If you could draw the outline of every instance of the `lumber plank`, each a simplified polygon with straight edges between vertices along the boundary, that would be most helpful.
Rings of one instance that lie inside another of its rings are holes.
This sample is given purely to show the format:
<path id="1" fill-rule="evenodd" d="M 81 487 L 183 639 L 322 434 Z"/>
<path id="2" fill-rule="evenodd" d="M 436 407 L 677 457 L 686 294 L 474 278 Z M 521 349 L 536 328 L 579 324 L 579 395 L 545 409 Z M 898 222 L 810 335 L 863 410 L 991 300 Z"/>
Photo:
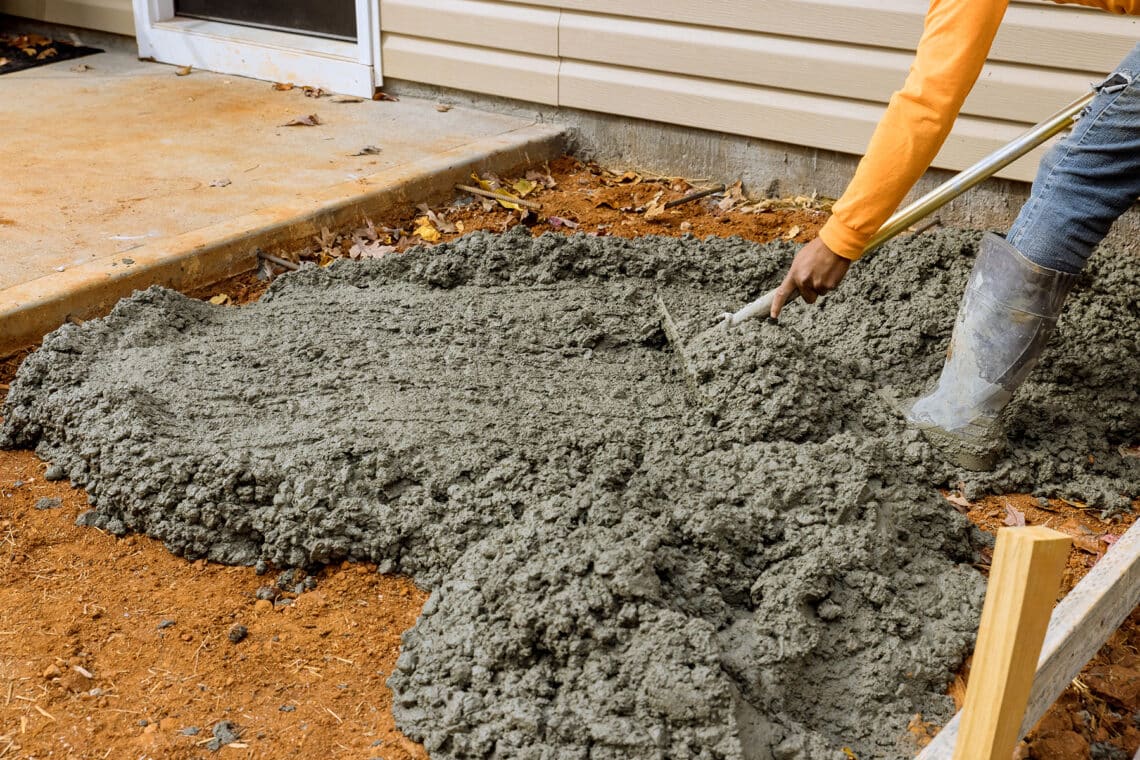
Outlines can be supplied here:
<path id="1" fill-rule="evenodd" d="M 1090 659 L 1140 602 L 1140 522 L 1127 531 L 1054 610 L 1038 662 L 1035 678 L 1019 735 L 1024 736 L 1039 720 Z M 949 760 L 955 746 L 961 717 L 959 712 L 919 755 L 918 760 Z"/>
<path id="2" fill-rule="evenodd" d="M 982 615 L 972 669 L 962 713 L 961 726 L 952 760 L 1007 760 L 1012 755 L 1033 682 L 1035 669 L 1072 541 L 1067 535 L 1042 526 L 1003 529 L 999 532 Z"/>

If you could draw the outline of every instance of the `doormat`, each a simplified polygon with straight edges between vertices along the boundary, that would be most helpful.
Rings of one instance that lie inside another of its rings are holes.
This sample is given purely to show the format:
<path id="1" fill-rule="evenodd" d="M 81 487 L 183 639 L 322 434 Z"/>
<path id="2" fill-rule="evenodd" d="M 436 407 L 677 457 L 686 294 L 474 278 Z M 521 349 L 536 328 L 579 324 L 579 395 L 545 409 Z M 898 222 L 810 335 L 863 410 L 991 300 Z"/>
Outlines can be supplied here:
<path id="1" fill-rule="evenodd" d="M 103 52 L 101 49 L 76 45 L 69 42 L 55 40 L 36 34 L 0 34 L 0 75 L 61 61 L 73 59 Z"/>

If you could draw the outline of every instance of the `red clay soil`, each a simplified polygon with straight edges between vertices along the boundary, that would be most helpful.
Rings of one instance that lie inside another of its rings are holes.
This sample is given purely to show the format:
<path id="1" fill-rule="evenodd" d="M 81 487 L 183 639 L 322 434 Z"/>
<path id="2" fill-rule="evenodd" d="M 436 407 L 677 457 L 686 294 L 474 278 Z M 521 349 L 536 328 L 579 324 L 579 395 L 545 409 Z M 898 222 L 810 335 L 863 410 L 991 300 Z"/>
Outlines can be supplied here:
<path id="1" fill-rule="evenodd" d="M 150 538 L 131 536 L 120 539 L 73 523 L 86 504 L 84 492 L 42 479 L 45 465 L 28 452 L 0 452 L 0 758 L 205 758 L 213 725 L 230 720 L 241 733 L 218 757 L 253 758 L 340 757 L 404 760 L 426 754 L 394 729 L 385 680 L 397 657 L 400 633 L 412 625 L 426 597 L 406 579 L 382 576 L 367 566 L 325 568 L 315 590 L 269 602 L 255 599 L 259 587 L 273 585 L 274 575 L 176 558 Z M 369 229 L 329 231 L 304 250 L 272 251 L 285 259 L 324 262 L 352 254 L 353 244 L 402 250 L 425 239 L 447 240 L 479 228 L 499 232 L 522 222 L 536 234 L 551 230 L 632 237 L 643 234 L 740 236 L 760 243 L 776 239 L 810 240 L 827 216 L 828 201 L 802 198 L 749 201 L 737 191 L 665 210 L 660 205 L 701 187 L 699 182 L 612 172 L 565 157 L 530 175 L 525 197 L 542 205 L 538 212 L 502 208 L 496 202 L 462 197 L 446 208 L 409 210 Z M 1017 751 L 1021 760 L 1085 760 L 1099 742 L 1098 758 L 1132 757 L 1140 744 L 1140 613 L 1135 613 L 1107 643 Z M 1075 536 L 1063 590 L 1068 591 L 1095 563 L 1114 536 L 1123 533 L 1135 515 L 1107 523 L 1081 505 L 1022 496 L 990 497 L 973 504 L 947 493 L 948 504 L 991 533 L 1011 521 L 1047 525 Z M 227 303 L 256 301 L 267 285 L 250 273 L 193 294 Z M 22 356 L 0 360 L 0 393 L 4 392 Z M 483 177 L 491 185 L 518 194 L 517 178 Z M 934 728 L 916 716 L 911 726 L 919 745 Z M 968 662 L 949 690 L 960 701 L 968 674 Z M 248 636 L 235 644 L 228 639 L 234 625 L 246 626 Z M 42 498 L 60 498 L 60 507 L 36 509 Z"/>

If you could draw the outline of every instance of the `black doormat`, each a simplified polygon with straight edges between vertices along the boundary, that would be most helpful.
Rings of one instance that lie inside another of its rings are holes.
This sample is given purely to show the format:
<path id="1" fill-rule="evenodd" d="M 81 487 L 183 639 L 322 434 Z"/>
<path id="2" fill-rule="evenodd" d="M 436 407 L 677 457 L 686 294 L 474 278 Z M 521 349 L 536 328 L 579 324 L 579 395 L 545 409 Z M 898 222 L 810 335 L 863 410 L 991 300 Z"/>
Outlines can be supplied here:
<path id="1" fill-rule="evenodd" d="M 36 34 L 0 34 L 0 75 L 51 63 L 77 58 L 103 52 L 96 48 L 75 45 L 69 42 L 55 40 Z"/>

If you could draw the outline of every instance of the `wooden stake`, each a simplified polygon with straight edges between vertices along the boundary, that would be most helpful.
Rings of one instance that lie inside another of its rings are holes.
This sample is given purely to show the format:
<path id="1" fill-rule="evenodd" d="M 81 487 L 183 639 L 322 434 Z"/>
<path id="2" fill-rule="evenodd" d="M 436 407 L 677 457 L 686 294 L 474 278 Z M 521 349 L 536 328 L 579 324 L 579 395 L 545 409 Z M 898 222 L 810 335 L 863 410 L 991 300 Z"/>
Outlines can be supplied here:
<path id="1" fill-rule="evenodd" d="M 1041 526 L 1002 529 L 998 535 L 958 737 L 953 760 L 1011 760 L 1033 683 L 1036 666 L 1071 544 L 1068 536 Z"/>
<path id="2" fill-rule="evenodd" d="M 1140 603 L 1140 524 L 1134 524 L 1108 549 L 1105 555 L 1054 609 L 1039 660 L 1031 694 L 1020 734 L 1025 736 L 1124 620 Z M 920 755 L 918 760 L 948 760 L 953 751 L 961 719 L 960 712 L 942 730 Z"/>

